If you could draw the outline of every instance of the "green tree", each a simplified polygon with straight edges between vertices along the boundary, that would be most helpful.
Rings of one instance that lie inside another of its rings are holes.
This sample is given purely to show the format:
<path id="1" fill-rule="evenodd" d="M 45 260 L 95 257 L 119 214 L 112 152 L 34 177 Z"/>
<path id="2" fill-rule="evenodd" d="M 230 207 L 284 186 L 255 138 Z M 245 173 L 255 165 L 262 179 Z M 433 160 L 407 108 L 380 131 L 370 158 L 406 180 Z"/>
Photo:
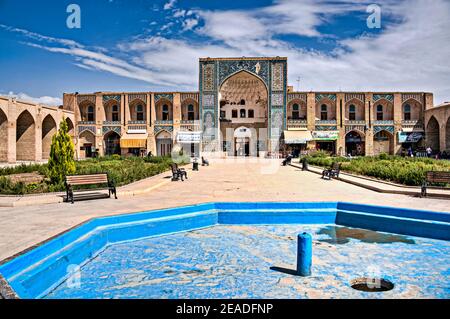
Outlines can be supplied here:
<path id="1" fill-rule="evenodd" d="M 52 183 L 57 184 L 61 183 L 66 175 L 74 174 L 76 169 L 74 158 L 74 145 L 71 137 L 68 133 L 68 126 L 66 121 L 64 117 L 60 124 L 60 127 L 57 133 L 53 136 L 52 141 L 49 162 L 48 161 L 49 176 L 51 179 Z"/>

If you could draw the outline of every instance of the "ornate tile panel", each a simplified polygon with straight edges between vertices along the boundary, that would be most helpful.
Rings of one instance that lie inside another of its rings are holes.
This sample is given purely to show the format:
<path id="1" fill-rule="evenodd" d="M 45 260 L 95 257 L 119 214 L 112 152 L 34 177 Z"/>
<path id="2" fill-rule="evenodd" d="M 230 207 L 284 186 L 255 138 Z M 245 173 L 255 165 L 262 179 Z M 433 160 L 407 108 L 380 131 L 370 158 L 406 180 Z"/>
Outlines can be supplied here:
<path id="1" fill-rule="evenodd" d="M 232 60 L 228 61 L 219 61 L 219 82 L 220 84 L 228 77 L 233 74 L 243 70 L 247 71 L 258 76 L 263 79 L 263 80 L 269 87 L 269 61 L 247 60 Z"/>
<path id="2" fill-rule="evenodd" d="M 103 95 L 102 99 L 104 104 L 111 100 L 114 100 L 119 103 L 121 102 L 121 95 Z"/>
<path id="3" fill-rule="evenodd" d="M 288 103 L 294 100 L 300 100 L 305 102 L 306 104 L 307 100 L 307 96 L 306 93 L 288 93 Z"/>
<path id="4" fill-rule="evenodd" d="M 347 93 L 349 94 L 345 94 L 345 102 L 347 102 L 353 99 L 356 99 L 362 102 L 363 104 L 365 101 L 365 94 L 361 93 Z"/>
<path id="5" fill-rule="evenodd" d="M 204 91 L 214 91 L 215 87 L 214 78 L 214 64 L 208 63 L 210 64 L 203 64 L 202 68 L 203 90 Z"/>
<path id="6" fill-rule="evenodd" d="M 160 132 L 164 130 L 169 132 L 173 132 L 173 126 L 155 126 L 154 129 L 154 134 L 156 135 Z"/>
<path id="7" fill-rule="evenodd" d="M 282 91 L 284 88 L 284 65 L 281 63 L 274 63 L 272 66 L 272 90 L 277 91 Z"/>
<path id="8" fill-rule="evenodd" d="M 95 136 L 96 134 L 96 127 L 94 126 L 78 126 L 78 134 L 80 134 L 84 131 L 87 131 L 85 130 L 92 132 Z"/>
<path id="9" fill-rule="evenodd" d="M 80 104 L 86 101 L 90 102 L 95 105 L 96 101 L 96 96 L 94 95 L 78 95 L 77 98 L 77 103 Z"/>
<path id="10" fill-rule="evenodd" d="M 408 93 L 406 94 L 402 94 L 402 103 L 410 99 L 413 99 L 422 104 L 422 95 L 418 93 Z"/>
<path id="11" fill-rule="evenodd" d="M 103 126 L 102 129 L 102 134 L 104 135 L 109 132 L 112 131 L 118 133 L 120 136 L 121 134 L 121 126 Z"/>
<path id="12" fill-rule="evenodd" d="M 162 99 L 166 99 L 173 103 L 173 94 L 167 93 L 159 93 L 154 95 L 155 101 L 156 104 L 158 101 Z"/>
<path id="13" fill-rule="evenodd" d="M 392 94 L 374 94 L 373 97 L 373 101 L 374 103 L 382 99 L 384 99 L 390 102 L 393 102 L 394 100 L 394 95 Z"/>
<path id="14" fill-rule="evenodd" d="M 283 106 L 284 102 L 284 98 L 283 93 L 272 93 L 271 98 L 271 102 L 272 106 Z"/>
<path id="15" fill-rule="evenodd" d="M 202 100 L 202 104 L 204 108 L 214 108 L 215 106 L 215 95 L 213 94 L 203 94 Z"/>
<path id="16" fill-rule="evenodd" d="M 128 102 L 129 104 L 133 102 L 135 100 L 140 100 L 144 102 L 145 103 L 147 103 L 147 94 L 143 93 L 141 94 L 129 94 L 128 97 Z"/>
<path id="17" fill-rule="evenodd" d="M 336 94 L 316 94 L 315 98 L 316 102 L 318 102 L 322 100 L 323 99 L 328 99 L 334 101 L 336 101 Z"/>
<path id="18" fill-rule="evenodd" d="M 384 130 L 391 133 L 392 134 L 394 134 L 394 126 L 387 126 L 383 125 L 385 126 L 374 126 L 373 129 L 374 134 L 378 134 L 377 133 Z"/>

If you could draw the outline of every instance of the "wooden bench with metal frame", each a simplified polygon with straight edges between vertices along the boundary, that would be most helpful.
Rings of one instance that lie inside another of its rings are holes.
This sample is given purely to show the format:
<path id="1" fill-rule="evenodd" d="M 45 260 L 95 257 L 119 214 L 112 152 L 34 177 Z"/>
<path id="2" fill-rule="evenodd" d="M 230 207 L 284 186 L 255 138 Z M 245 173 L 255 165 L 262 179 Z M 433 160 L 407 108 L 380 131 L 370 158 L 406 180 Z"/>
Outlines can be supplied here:
<path id="1" fill-rule="evenodd" d="M 184 181 L 183 177 L 187 179 L 188 179 L 187 174 L 187 173 L 184 168 L 179 168 L 177 164 L 176 163 L 172 163 L 171 165 L 172 171 L 172 181 L 178 181 L 180 178 L 182 182 L 183 181 Z"/>
<path id="2" fill-rule="evenodd" d="M 427 171 L 426 174 L 421 190 L 421 197 L 426 197 L 427 195 L 427 189 L 429 188 L 442 189 L 449 188 L 444 186 L 440 187 L 437 187 L 429 186 L 429 184 L 443 184 L 448 186 L 450 183 L 450 171 Z"/>
<path id="3" fill-rule="evenodd" d="M 335 162 L 332 165 L 332 167 L 327 169 L 323 170 L 322 174 L 322 178 L 325 179 L 327 176 L 330 181 L 333 177 L 335 178 L 339 178 L 340 171 L 341 167 L 341 163 Z"/>
<path id="4" fill-rule="evenodd" d="M 116 200 L 117 198 L 116 187 L 113 179 L 111 179 L 107 173 L 96 173 L 98 174 L 80 175 L 69 175 L 65 177 L 66 195 L 66 202 L 74 203 L 75 196 L 74 192 L 79 193 L 83 193 L 83 195 L 77 196 L 76 195 L 77 199 L 84 200 L 89 199 L 111 197 L 112 193 Z M 94 188 L 74 190 L 74 186 L 83 186 L 86 185 L 96 185 L 100 187 Z M 108 189 L 108 195 L 101 193 L 96 192 L 95 194 L 92 192 L 99 190 L 105 190 Z"/>

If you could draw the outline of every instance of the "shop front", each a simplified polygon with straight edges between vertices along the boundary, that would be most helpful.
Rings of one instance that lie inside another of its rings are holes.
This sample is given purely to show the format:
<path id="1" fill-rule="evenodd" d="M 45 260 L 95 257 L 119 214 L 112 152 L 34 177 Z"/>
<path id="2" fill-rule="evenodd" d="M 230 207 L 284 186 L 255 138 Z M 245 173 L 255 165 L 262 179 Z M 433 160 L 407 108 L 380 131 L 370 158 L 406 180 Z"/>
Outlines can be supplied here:
<path id="1" fill-rule="evenodd" d="M 339 136 L 339 132 L 337 131 L 314 131 L 312 134 L 313 139 L 315 142 L 315 146 L 316 150 L 319 150 L 328 152 L 334 155 L 336 154 L 336 144 Z"/>
<path id="2" fill-rule="evenodd" d="M 422 146 L 422 140 L 424 136 L 423 132 L 414 132 L 400 131 L 402 132 L 398 132 L 398 140 L 399 142 L 402 146 L 402 152 L 403 152 L 407 153 L 410 148 L 414 151 L 418 149 Z"/>
<path id="3" fill-rule="evenodd" d="M 178 132 L 176 141 L 183 149 L 183 153 L 186 154 L 190 155 L 192 157 L 199 157 L 200 149 L 199 149 L 201 141 L 202 141 L 202 132 L 181 131 L 183 132 Z"/>
<path id="4" fill-rule="evenodd" d="M 295 131 L 293 130 L 291 131 L 284 131 L 284 143 L 287 147 L 287 151 L 293 155 L 293 157 L 297 157 L 301 154 L 305 152 L 307 148 L 307 143 L 313 140 L 311 132 L 306 130 L 299 130 Z"/>
<path id="5" fill-rule="evenodd" d="M 145 156 L 147 153 L 147 143 L 148 133 L 127 133 L 123 135 L 120 141 L 120 147 L 122 150 L 122 154 L 130 156 L 130 155 L 135 156 Z"/>

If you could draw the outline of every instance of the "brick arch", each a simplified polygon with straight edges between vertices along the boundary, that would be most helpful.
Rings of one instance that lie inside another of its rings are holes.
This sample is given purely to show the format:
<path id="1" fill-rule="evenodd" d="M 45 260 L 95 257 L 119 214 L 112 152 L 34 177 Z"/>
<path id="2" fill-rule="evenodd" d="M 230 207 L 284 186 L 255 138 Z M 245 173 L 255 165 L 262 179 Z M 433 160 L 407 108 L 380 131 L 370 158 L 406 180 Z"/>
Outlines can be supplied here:
<path id="1" fill-rule="evenodd" d="M 386 99 L 383 98 L 373 103 L 372 108 L 372 115 L 373 119 L 377 120 L 377 106 L 382 104 L 383 108 L 383 118 L 382 120 L 388 121 L 392 121 L 394 118 L 394 107 L 393 103 Z"/>
<path id="2" fill-rule="evenodd" d="M 35 120 L 31 113 L 27 110 L 25 110 L 16 118 L 16 160 L 23 161 L 32 161 L 36 160 L 36 125 Z"/>
<path id="3" fill-rule="evenodd" d="M 440 151 L 440 126 L 438 120 L 433 116 L 431 116 L 431 117 L 426 125 L 426 140 L 427 146 L 432 147 L 430 148 L 434 151 Z"/>
<path id="4" fill-rule="evenodd" d="M 336 120 L 336 102 L 328 98 L 322 98 L 321 100 L 317 101 L 315 105 L 315 109 L 316 119 L 320 120 L 321 108 L 322 105 L 327 105 L 328 120 Z"/>
<path id="5" fill-rule="evenodd" d="M 118 121 L 120 121 L 122 117 L 121 103 L 114 99 L 109 99 L 103 103 L 103 105 L 105 116 L 105 120 L 108 121 L 113 121 L 113 106 L 117 105 L 118 109 Z"/>
<path id="6" fill-rule="evenodd" d="M 147 104 L 142 99 L 138 98 L 134 98 L 133 100 L 129 101 L 128 105 L 130 116 L 131 121 L 137 121 L 137 107 L 138 105 L 142 105 L 143 109 L 143 120 L 144 122 L 147 118 Z"/>
<path id="7" fill-rule="evenodd" d="M 2 108 L 0 108 L 0 136 L 2 137 L 2 141 L 0 144 L 0 162 L 6 162 L 8 159 L 8 144 L 9 146 L 8 139 L 8 118 L 5 112 L 4 112 Z"/>
<path id="8" fill-rule="evenodd" d="M 287 117 L 292 119 L 293 106 L 294 104 L 298 104 L 299 106 L 299 117 L 302 118 L 306 119 L 307 117 L 307 104 L 304 100 L 298 99 L 294 99 L 290 100 L 287 106 L 287 110 L 286 111 Z"/>
<path id="9" fill-rule="evenodd" d="M 88 100 L 85 100 L 78 105 L 79 112 L 81 120 L 82 121 L 88 121 L 88 112 L 89 106 L 92 106 L 93 110 L 93 118 L 95 122 L 96 114 L 96 109 L 95 104 Z"/>
<path id="10" fill-rule="evenodd" d="M 194 107 L 194 120 L 199 120 L 199 105 L 197 101 L 192 98 L 187 98 L 183 100 L 181 104 L 182 120 L 188 120 L 188 107 L 189 105 L 193 105 Z"/>
<path id="11" fill-rule="evenodd" d="M 42 159 L 48 159 L 50 154 L 51 145 L 53 136 L 56 134 L 57 130 L 57 125 L 55 120 L 49 113 L 44 119 L 42 122 L 41 131 L 42 129 Z"/>
<path id="12" fill-rule="evenodd" d="M 173 120 L 173 104 L 169 99 L 162 97 L 156 102 L 155 106 L 156 116 L 156 120 L 158 121 L 162 121 L 163 119 L 163 107 L 164 105 L 168 105 L 169 113 L 169 120 Z"/>
<path id="13" fill-rule="evenodd" d="M 378 155 L 382 153 L 386 153 L 392 155 L 394 154 L 394 134 L 385 129 L 383 129 L 374 134 L 373 139 L 373 155 Z"/>
<path id="14" fill-rule="evenodd" d="M 345 138 L 345 153 L 348 154 L 350 153 L 353 156 L 357 155 L 364 156 L 365 154 L 365 146 L 366 140 L 365 142 L 366 137 L 365 133 L 364 133 L 357 129 L 354 129 L 346 133 Z M 359 136 L 361 142 L 357 142 L 353 141 L 351 134 L 355 138 L 356 138 L 355 134 Z"/>
<path id="15" fill-rule="evenodd" d="M 69 135 L 74 136 L 75 134 L 74 128 L 75 130 L 75 128 L 72 120 L 68 117 L 67 117 L 63 120 L 65 120 L 67 124 L 68 130 Z"/>
<path id="16" fill-rule="evenodd" d="M 411 120 L 419 120 L 421 119 L 423 114 L 423 110 L 422 103 L 416 100 L 417 99 L 410 98 L 402 103 L 402 119 L 404 119 L 404 109 L 405 105 L 409 104 L 411 107 Z"/>
<path id="17" fill-rule="evenodd" d="M 361 101 L 362 100 L 356 98 L 352 98 L 352 99 L 346 102 L 345 105 L 345 119 L 348 120 L 351 118 L 349 117 L 350 111 L 350 105 L 354 105 L 356 109 L 356 116 L 355 120 L 356 120 L 360 121 L 365 120 L 365 103 Z"/>

